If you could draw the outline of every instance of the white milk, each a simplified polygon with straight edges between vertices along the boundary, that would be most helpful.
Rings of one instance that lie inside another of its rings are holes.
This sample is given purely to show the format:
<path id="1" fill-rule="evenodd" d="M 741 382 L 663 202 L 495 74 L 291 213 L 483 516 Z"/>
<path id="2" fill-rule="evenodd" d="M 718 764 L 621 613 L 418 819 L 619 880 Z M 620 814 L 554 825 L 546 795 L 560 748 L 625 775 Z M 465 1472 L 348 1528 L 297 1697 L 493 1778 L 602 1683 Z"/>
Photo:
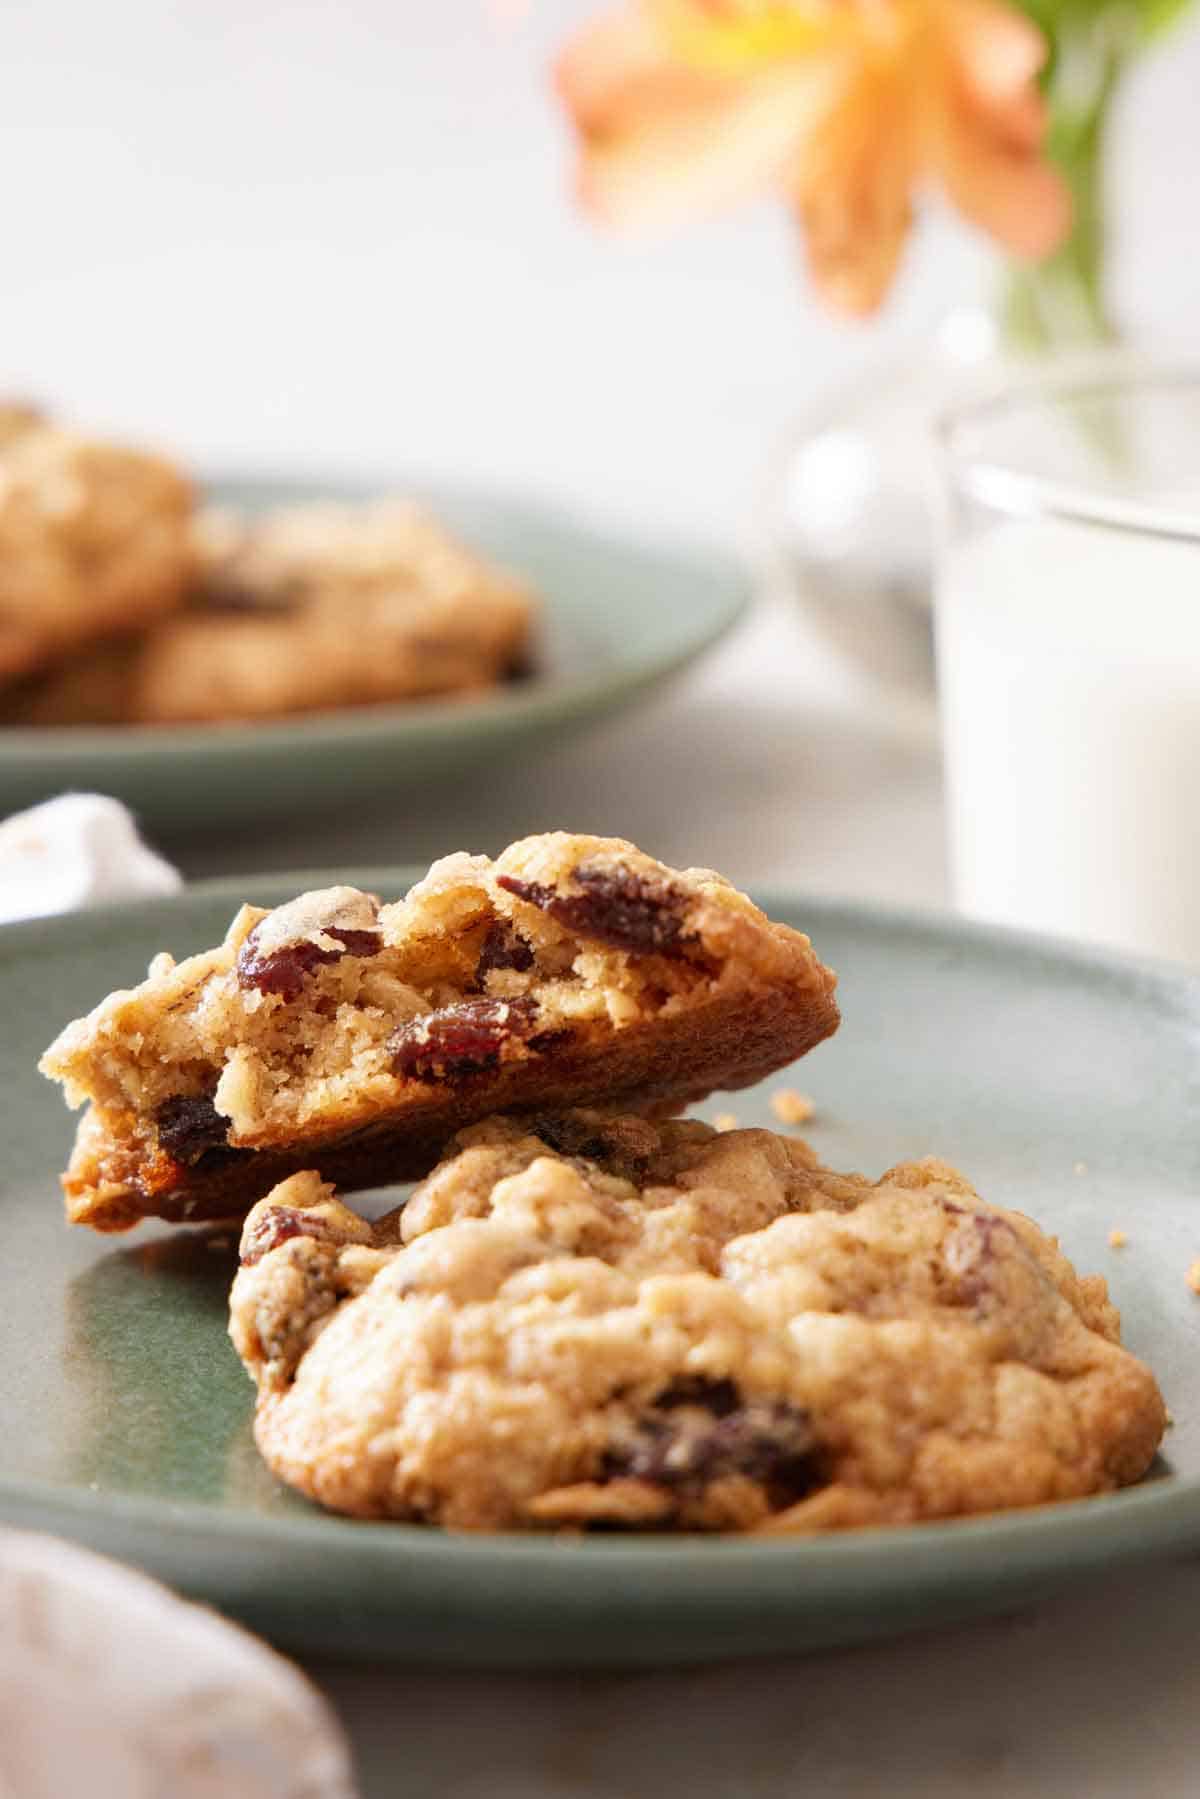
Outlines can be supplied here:
<path id="1" fill-rule="evenodd" d="M 939 657 L 955 892 L 962 909 L 978 916 L 1200 963 L 1200 546 L 1056 521 L 1016 521 L 985 527 L 944 555 L 938 597 Z"/>

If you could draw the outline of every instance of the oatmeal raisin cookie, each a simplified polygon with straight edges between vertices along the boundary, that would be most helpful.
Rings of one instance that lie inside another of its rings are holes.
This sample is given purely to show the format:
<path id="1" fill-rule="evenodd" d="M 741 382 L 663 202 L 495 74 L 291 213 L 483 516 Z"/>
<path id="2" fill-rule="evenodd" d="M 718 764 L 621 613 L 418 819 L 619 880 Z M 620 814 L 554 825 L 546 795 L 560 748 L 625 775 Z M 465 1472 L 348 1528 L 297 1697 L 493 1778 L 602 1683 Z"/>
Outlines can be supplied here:
<path id="1" fill-rule="evenodd" d="M 243 906 L 220 947 L 179 963 L 160 955 L 140 988 L 112 995 L 64 1031 L 42 1059 L 43 1072 L 62 1082 L 71 1105 L 89 1102 L 65 1182 L 70 1217 L 100 1229 L 123 1229 L 146 1215 L 192 1220 L 241 1212 L 288 1173 L 310 1167 L 348 1187 L 427 1173 L 453 1132 L 492 1112 L 589 1103 L 663 1112 L 718 1089 L 747 1086 L 812 1048 L 836 1028 L 835 980 L 802 934 L 771 920 L 720 876 L 704 870 L 673 871 L 620 840 L 552 833 L 516 842 L 496 860 L 458 853 L 437 863 L 403 900 L 390 905 L 346 886 L 310 893 L 272 911 Z"/>
<path id="2" fill-rule="evenodd" d="M 174 724 L 256 719 L 442 695 L 482 693 L 529 664 L 535 605 L 529 589 L 466 549 L 421 508 L 398 500 L 356 506 L 333 504 L 286 508 L 243 523 L 215 510 L 199 515 L 194 538 L 196 572 L 187 607 L 142 633 L 112 640 L 16 689 L 0 710 L 6 722 L 52 726 L 89 723 Z"/>
<path id="3" fill-rule="evenodd" d="M 718 1134 L 704 1124 L 573 1112 L 519 1121 L 497 1117 L 467 1129 L 405 1207 L 372 1226 L 347 1209 L 314 1171 L 296 1173 L 250 1212 L 231 1300 L 231 1337 L 257 1386 L 256 1441 L 274 1473 L 324 1506 L 359 1517 L 422 1520 L 461 1528 L 622 1527 L 801 1532 L 927 1520 L 1082 1497 L 1133 1482 L 1149 1467 L 1164 1428 L 1164 1403 L 1150 1371 L 1119 1345 L 1119 1320 L 1099 1276 L 1079 1279 L 1056 1245 L 1023 1216 L 987 1204 L 955 1170 L 933 1160 L 896 1167 L 877 1182 L 825 1170 L 802 1142 L 757 1129 Z"/>
<path id="4" fill-rule="evenodd" d="M 190 526 L 193 498 L 189 483 L 175 467 L 158 457 L 81 437 L 51 424 L 28 408 L 0 408 L 0 681 L 13 681 L 98 636 L 143 625 L 180 605 L 193 566 Z"/>

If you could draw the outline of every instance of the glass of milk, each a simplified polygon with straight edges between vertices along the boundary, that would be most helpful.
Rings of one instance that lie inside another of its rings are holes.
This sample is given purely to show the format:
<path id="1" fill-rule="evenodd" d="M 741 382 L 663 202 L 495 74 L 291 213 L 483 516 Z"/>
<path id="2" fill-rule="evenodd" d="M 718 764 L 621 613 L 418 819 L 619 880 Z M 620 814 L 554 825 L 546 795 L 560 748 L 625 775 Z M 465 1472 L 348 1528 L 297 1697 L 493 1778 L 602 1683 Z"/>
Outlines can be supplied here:
<path id="1" fill-rule="evenodd" d="M 975 916 L 1200 964 L 1200 375 L 1127 370 L 1106 379 L 1028 387 L 957 414 L 942 427 L 945 502 L 939 550 L 937 636 L 954 889 L 959 908 Z"/>

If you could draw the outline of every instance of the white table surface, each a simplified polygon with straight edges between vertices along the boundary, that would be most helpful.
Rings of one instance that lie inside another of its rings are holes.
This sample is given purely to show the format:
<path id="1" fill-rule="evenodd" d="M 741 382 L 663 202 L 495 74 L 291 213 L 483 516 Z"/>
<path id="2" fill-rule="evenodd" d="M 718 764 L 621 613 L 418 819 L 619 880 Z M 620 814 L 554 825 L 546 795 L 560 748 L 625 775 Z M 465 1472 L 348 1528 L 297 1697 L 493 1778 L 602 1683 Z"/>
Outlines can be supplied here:
<path id="1" fill-rule="evenodd" d="M 1100 1581 L 1074 1595 L 1013 1615 L 879 1645 L 796 1658 L 648 1674 L 454 1674 L 309 1664 L 349 1728 L 361 1762 L 364 1799 L 707 1799 L 1035 1799 L 1181 1799 L 1198 1787 L 1196 1702 L 1200 1566 L 1194 1563 Z"/>

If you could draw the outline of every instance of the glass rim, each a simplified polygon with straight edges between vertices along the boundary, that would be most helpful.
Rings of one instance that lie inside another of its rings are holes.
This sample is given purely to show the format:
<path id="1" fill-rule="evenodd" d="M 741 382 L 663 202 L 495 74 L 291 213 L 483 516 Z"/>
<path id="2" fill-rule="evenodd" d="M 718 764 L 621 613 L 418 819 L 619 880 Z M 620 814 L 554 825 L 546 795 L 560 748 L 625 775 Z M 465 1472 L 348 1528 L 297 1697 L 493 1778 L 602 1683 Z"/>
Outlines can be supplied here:
<path id="1" fill-rule="evenodd" d="M 1131 366 L 1110 374 L 1035 375 L 942 411 L 934 421 L 934 435 L 945 481 L 953 490 L 1010 516 L 1042 517 L 1174 541 L 1200 542 L 1200 506 L 1175 508 L 1154 501 L 1126 498 L 1081 484 L 1023 471 L 1007 458 L 966 451 L 957 442 L 960 434 L 974 425 L 1059 402 L 1084 401 L 1139 393 L 1190 393 L 1200 399 L 1200 362 L 1175 365 Z"/>

